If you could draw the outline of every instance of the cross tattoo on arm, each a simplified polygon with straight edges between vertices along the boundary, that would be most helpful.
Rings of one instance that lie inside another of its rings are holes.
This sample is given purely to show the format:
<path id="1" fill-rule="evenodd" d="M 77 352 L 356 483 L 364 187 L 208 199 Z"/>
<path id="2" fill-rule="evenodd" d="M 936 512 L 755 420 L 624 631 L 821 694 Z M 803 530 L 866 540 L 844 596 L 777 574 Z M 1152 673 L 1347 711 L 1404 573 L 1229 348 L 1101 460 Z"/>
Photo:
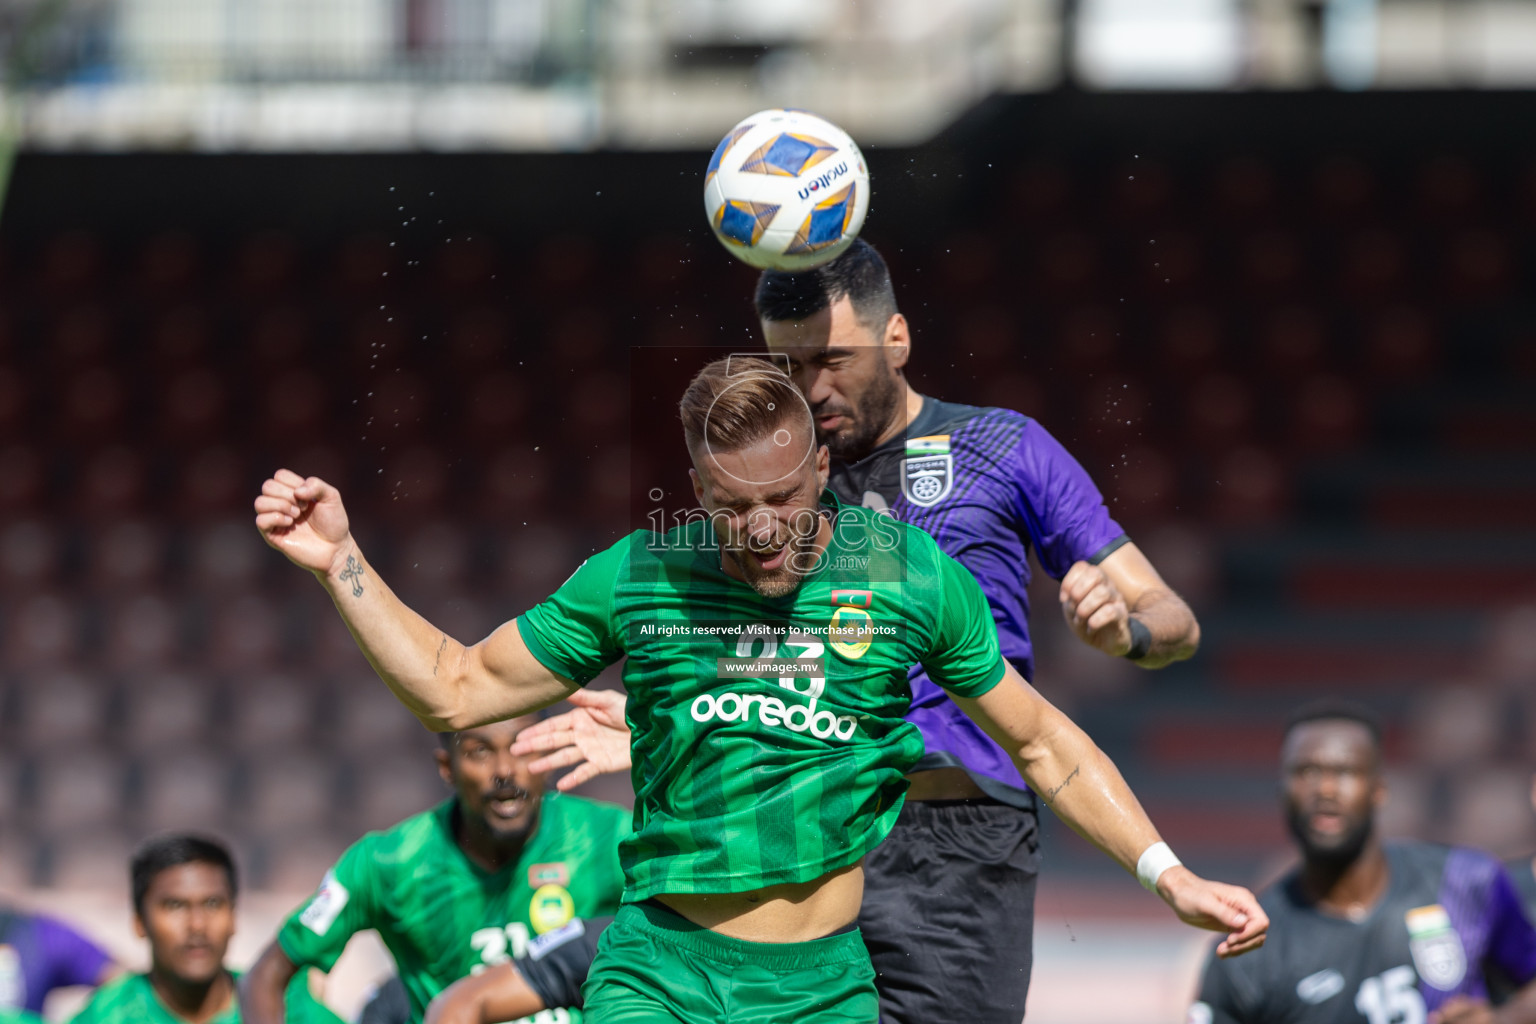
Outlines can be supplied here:
<path id="1" fill-rule="evenodd" d="M 353 597 L 361 597 L 364 592 L 362 582 L 364 571 L 362 564 L 353 556 L 349 555 L 345 568 L 339 575 L 340 580 L 351 583 Z"/>

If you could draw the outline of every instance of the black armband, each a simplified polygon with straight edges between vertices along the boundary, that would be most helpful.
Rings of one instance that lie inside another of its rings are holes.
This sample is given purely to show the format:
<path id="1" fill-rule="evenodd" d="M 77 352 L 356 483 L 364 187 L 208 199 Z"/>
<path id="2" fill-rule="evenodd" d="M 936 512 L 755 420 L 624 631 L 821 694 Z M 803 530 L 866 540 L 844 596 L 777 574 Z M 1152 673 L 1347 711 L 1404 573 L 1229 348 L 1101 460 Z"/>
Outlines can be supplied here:
<path id="1" fill-rule="evenodd" d="M 1129 631 L 1131 635 L 1131 647 L 1124 656 L 1127 660 L 1137 661 L 1145 657 L 1150 653 L 1153 643 L 1153 639 L 1150 629 L 1140 620 L 1134 616 L 1130 616 L 1127 621 Z"/>
<path id="2" fill-rule="evenodd" d="M 598 937 L 611 921 L 611 916 L 585 920 L 577 918 L 558 929 L 539 936 L 530 943 L 528 955 L 515 961 L 515 967 L 524 980 L 548 1008 L 572 1007 L 580 1008 L 582 1004 L 581 991 L 596 953 Z"/>

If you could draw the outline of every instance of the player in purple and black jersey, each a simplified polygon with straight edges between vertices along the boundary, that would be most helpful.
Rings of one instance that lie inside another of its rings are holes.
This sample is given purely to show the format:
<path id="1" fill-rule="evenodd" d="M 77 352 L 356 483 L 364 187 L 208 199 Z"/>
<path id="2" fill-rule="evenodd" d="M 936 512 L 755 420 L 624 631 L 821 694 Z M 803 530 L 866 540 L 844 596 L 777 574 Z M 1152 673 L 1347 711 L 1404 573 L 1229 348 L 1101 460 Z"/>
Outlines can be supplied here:
<path id="1" fill-rule="evenodd" d="M 73 929 L 51 918 L 0 907 L 0 1011 L 23 1010 L 40 1015 L 47 995 L 54 989 L 75 986 L 99 986 L 120 971 L 107 953 Z"/>
<path id="2" fill-rule="evenodd" d="M 768 349 L 789 359 L 791 375 L 811 406 L 820 437 L 833 454 L 832 488 L 848 501 L 883 509 L 928 533 L 979 580 L 996 623 L 1003 654 L 1026 680 L 1034 678 L 1027 589 L 1031 548 L 1046 573 L 1062 581 L 1060 604 L 1079 640 L 1150 669 L 1191 656 L 1199 641 L 1195 617 L 1110 515 L 1096 486 L 1077 461 L 1035 419 L 1011 410 L 954 404 L 916 393 L 903 375 L 913 342 L 882 257 L 862 239 L 831 264 L 803 274 L 764 273 L 754 300 Z M 1005 755 L 918 667 L 911 674 L 913 697 L 908 719 L 920 728 L 928 751 L 910 775 L 907 804 L 890 837 L 867 859 L 868 880 L 860 924 L 880 976 L 882 1017 L 893 1024 L 949 1018 L 1014 1024 L 1023 1015 L 1032 961 L 1032 910 L 1038 866 L 1037 803 Z M 1004 897 L 956 905 L 955 891 L 990 892 Z"/>
<path id="3" fill-rule="evenodd" d="M 1375 814 L 1386 798 L 1378 727 L 1367 711 L 1333 703 L 1302 710 L 1288 728 L 1281 756 L 1286 821 L 1302 853 L 1302 864 L 1260 897 L 1273 923 L 1263 954 L 1238 962 L 1209 958 L 1189 1024 L 1516 1024 L 1536 1022 L 1536 931 L 1526 917 L 1510 877 L 1496 859 L 1481 851 L 1417 842 L 1382 843 L 1375 830 Z M 1503 997 L 1491 1006 L 1490 993 Z"/>

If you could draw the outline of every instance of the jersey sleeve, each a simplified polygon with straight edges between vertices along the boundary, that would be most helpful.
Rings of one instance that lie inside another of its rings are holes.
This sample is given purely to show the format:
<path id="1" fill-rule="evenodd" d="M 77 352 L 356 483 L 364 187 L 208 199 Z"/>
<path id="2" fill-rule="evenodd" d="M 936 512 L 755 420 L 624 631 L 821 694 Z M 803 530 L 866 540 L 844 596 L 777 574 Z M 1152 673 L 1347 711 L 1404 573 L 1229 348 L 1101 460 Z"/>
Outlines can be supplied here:
<path id="1" fill-rule="evenodd" d="M 576 919 L 564 926 L 540 936 L 531 942 L 527 956 L 516 961 L 516 968 L 527 984 L 540 998 L 546 1008 L 582 1007 L 582 989 L 597 951 L 598 938 L 613 918 L 605 917 L 586 920 Z"/>
<path id="2" fill-rule="evenodd" d="M 1524 986 L 1536 978 L 1536 929 L 1528 918 L 1516 887 L 1506 871 L 1500 865 L 1494 877 L 1490 894 L 1490 911 L 1493 917 L 1487 956 L 1517 985 Z"/>
<path id="3" fill-rule="evenodd" d="M 77 931 L 59 921 L 44 916 L 34 920 L 39 942 L 48 951 L 50 987 L 95 986 L 100 980 L 102 972 L 111 959 L 108 954 Z"/>
<path id="4" fill-rule="evenodd" d="M 1128 540 L 1124 530 L 1111 516 L 1099 489 L 1078 461 L 1036 421 L 1030 420 L 1021 434 L 1014 455 L 1019 512 L 1026 523 L 1041 566 L 1054 578 L 1060 580 L 1077 560 L 1097 564 Z"/>
<path id="5" fill-rule="evenodd" d="M 288 918 L 278 933 L 279 944 L 292 963 L 300 967 L 315 967 L 329 973 L 354 933 L 374 927 L 375 914 L 376 870 L 373 864 L 372 844 L 366 836 L 346 851 L 334 867 L 327 872 L 315 894 Z"/>
<path id="6" fill-rule="evenodd" d="M 613 597 L 618 576 L 626 564 L 629 542 L 627 538 L 612 547 L 592 556 L 577 569 L 554 594 L 518 618 L 517 627 L 527 648 L 545 667 L 583 686 L 623 655 L 623 648 L 613 617 Z"/>
<path id="7" fill-rule="evenodd" d="M 936 627 L 932 644 L 922 663 L 930 678 L 949 693 L 964 697 L 978 697 L 992 689 L 1003 677 L 1006 665 L 1001 656 L 995 623 L 983 591 L 969 570 L 935 547 L 940 582 Z"/>
<path id="8" fill-rule="evenodd" d="M 1245 1001 L 1240 998 L 1240 987 L 1233 975 L 1230 963 L 1217 958 L 1213 948 L 1203 969 L 1197 1001 L 1191 1006 L 1187 1015 L 1187 1024 L 1257 1024 L 1257 1018 L 1249 1014 Z"/>

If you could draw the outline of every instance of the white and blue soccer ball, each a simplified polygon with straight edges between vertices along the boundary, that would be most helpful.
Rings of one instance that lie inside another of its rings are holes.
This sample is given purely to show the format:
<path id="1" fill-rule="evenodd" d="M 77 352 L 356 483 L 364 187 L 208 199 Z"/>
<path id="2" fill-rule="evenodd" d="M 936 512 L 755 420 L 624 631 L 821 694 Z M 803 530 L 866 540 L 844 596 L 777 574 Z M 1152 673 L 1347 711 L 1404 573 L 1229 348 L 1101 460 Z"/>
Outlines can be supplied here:
<path id="1" fill-rule="evenodd" d="M 711 157 L 706 173 L 704 194 L 706 211 L 715 235 L 731 253 L 756 268 L 795 272 L 806 270 L 832 260 L 851 244 L 863 225 L 870 198 L 868 169 L 862 154 L 851 136 L 825 119 L 801 110 L 767 109 L 744 119 L 728 132 Z"/>

